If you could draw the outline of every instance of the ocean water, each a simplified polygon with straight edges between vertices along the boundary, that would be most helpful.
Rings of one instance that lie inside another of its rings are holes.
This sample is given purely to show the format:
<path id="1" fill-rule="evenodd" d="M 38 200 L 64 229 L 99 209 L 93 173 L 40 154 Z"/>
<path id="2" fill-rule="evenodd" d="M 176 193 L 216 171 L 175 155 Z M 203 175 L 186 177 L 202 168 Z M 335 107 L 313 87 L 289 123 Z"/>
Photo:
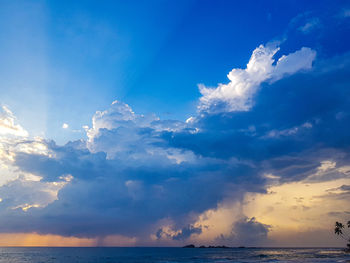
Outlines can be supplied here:
<path id="1" fill-rule="evenodd" d="M 201 249 L 197 248 L 193 249 L 177 248 L 42 248 L 21 248 L 0 248 L 0 263 L 86 263 L 126 263 L 133 262 L 137 263 L 142 262 L 172 263 L 181 262 L 221 262 L 225 263 L 230 262 L 322 262 L 350 262 L 350 253 L 344 253 L 341 249 L 307 248 L 288 249 L 282 248 L 248 248 L 240 249 L 236 248 L 230 249 L 211 249 L 207 248 Z"/>

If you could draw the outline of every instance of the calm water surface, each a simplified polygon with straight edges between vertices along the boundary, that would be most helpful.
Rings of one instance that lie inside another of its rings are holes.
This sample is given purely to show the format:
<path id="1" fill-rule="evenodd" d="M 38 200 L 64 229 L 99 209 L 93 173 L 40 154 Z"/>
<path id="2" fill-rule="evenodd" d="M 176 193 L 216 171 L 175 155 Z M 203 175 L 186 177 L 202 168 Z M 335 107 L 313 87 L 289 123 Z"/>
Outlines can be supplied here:
<path id="1" fill-rule="evenodd" d="M 316 249 L 287 249 L 283 248 L 271 249 L 272 248 L 265 249 L 261 248 L 257 249 L 195 249 L 171 248 L 0 248 L 0 263 L 21 263 L 25 262 L 32 263 L 79 263 L 86 262 L 90 263 L 145 262 L 155 262 L 160 263 L 175 262 L 248 262 L 343 262 L 350 263 L 350 254 L 346 254 L 340 249 L 326 249 L 322 248 Z"/>

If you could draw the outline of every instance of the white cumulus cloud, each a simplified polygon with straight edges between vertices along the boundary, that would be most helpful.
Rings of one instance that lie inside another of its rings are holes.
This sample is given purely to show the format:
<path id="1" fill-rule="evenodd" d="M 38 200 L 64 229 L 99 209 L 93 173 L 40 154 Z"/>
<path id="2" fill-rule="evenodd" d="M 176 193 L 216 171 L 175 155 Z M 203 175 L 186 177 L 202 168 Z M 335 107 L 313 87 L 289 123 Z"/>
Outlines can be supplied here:
<path id="1" fill-rule="evenodd" d="M 6 106 L 2 106 L 0 112 L 0 136 L 5 136 L 26 137 L 28 136 L 28 132 L 24 129 L 18 124 L 15 123 L 16 118 L 13 114 Z"/>
<path id="2" fill-rule="evenodd" d="M 215 88 L 207 87 L 203 85 L 199 85 L 199 89 L 202 96 L 200 99 L 199 111 L 207 111 L 212 113 L 219 112 L 248 111 L 253 106 L 253 97 L 261 84 L 266 81 L 274 82 L 286 76 L 297 72 L 304 69 L 310 69 L 316 56 L 316 52 L 310 48 L 304 47 L 297 51 L 288 55 L 282 55 L 274 66 L 274 55 L 279 51 L 279 47 L 272 43 L 265 46 L 261 45 L 254 50 L 246 69 L 233 69 L 227 76 L 230 81 L 228 84 L 220 84 Z"/>

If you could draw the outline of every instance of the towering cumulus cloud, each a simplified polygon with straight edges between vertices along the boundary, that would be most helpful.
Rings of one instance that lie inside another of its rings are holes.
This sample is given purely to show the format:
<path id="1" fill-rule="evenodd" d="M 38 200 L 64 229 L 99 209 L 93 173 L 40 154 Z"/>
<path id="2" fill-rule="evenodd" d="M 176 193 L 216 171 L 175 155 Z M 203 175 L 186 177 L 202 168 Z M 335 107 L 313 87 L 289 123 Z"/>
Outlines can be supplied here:
<path id="1" fill-rule="evenodd" d="M 254 50 L 246 69 L 233 69 L 228 76 L 230 82 L 214 88 L 199 87 L 202 95 L 198 103 L 199 113 L 186 122 L 173 120 L 161 120 L 155 115 L 146 116 L 133 112 L 131 106 L 116 100 L 107 110 L 95 112 L 91 127 L 85 127 L 88 137 L 59 147 L 55 142 L 39 138 L 33 138 L 18 124 L 10 111 L 4 107 L 0 117 L 0 139 L 1 171 L 5 174 L 0 191 L 0 232 L 12 232 L 50 234 L 83 238 L 96 238 L 99 244 L 110 244 L 111 236 L 139 244 L 177 244 L 191 240 L 209 243 L 213 240 L 235 244 L 243 240 L 248 244 L 268 244 L 270 230 L 277 226 L 265 215 L 273 213 L 273 207 L 281 200 L 274 200 L 272 195 L 282 187 L 300 183 L 311 186 L 339 179 L 326 194 L 332 192 L 332 197 L 345 198 L 338 191 L 348 191 L 349 161 L 349 138 L 350 90 L 341 88 L 349 84 L 350 59 L 348 55 L 321 61 L 313 67 L 316 51 L 305 47 L 288 55 L 282 55 L 275 61 L 279 48 L 276 44 L 261 45 Z M 264 211 L 254 208 L 259 196 L 270 202 Z M 295 209 L 303 209 L 308 206 L 301 198 Z M 250 234 L 244 239 L 244 232 L 249 230 Z M 326 211 L 333 214 L 341 211 Z M 336 85 L 331 79 L 337 79 Z"/>
<path id="2" fill-rule="evenodd" d="M 206 111 L 213 113 L 218 112 L 247 111 L 252 107 L 253 101 L 253 97 L 256 93 L 261 83 L 267 81 L 274 82 L 280 79 L 286 75 L 295 73 L 301 70 L 310 69 L 317 53 L 309 48 L 304 47 L 297 51 L 288 55 L 284 55 L 279 58 L 274 66 L 275 61 L 274 57 L 279 50 L 275 43 L 271 43 L 265 46 L 261 45 L 255 49 L 247 65 L 246 69 L 233 69 L 227 76 L 230 81 L 228 84 L 219 84 L 217 88 L 208 88 L 203 85 L 198 85 L 202 96 L 200 100 L 199 110 Z"/>

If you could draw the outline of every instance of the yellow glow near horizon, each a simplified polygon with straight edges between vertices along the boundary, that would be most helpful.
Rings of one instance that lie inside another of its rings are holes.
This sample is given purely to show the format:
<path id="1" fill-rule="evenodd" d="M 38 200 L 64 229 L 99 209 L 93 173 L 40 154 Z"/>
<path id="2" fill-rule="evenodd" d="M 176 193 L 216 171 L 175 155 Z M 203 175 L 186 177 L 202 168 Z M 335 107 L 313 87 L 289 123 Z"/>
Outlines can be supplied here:
<path id="1" fill-rule="evenodd" d="M 336 189 L 343 185 L 350 185 L 350 179 L 340 179 L 326 182 L 307 182 L 307 181 L 288 183 L 281 185 L 273 186 L 268 189 L 269 194 L 247 194 L 246 201 L 243 210 L 246 215 L 250 217 L 254 216 L 258 221 L 271 226 L 271 230 L 269 233 L 269 239 L 274 240 L 275 243 L 290 246 L 318 245 L 322 246 L 331 244 L 336 245 L 341 244 L 340 240 L 337 240 L 333 233 L 333 226 L 335 221 L 341 219 L 331 215 L 331 213 L 337 213 L 342 214 L 348 208 L 349 202 L 346 198 L 338 198 L 343 193 Z"/>
<path id="2" fill-rule="evenodd" d="M 133 246 L 137 240 L 136 238 L 131 238 L 118 235 L 113 235 L 107 236 L 103 238 L 89 238 L 67 237 L 62 236 L 58 235 L 43 235 L 35 233 L 0 233 L 0 246 L 11 246 L 46 247 L 83 247 L 106 246 Z"/>
<path id="3" fill-rule="evenodd" d="M 234 224 L 245 215 L 249 218 L 255 217 L 257 222 L 270 226 L 267 239 L 263 244 L 265 246 L 290 246 L 294 247 L 317 246 L 323 247 L 336 246 L 344 246 L 343 241 L 335 236 L 333 232 L 333 228 L 335 221 L 340 220 L 341 221 L 346 219 L 346 211 L 349 211 L 349 193 L 340 189 L 341 185 L 350 185 L 350 178 L 335 179 L 330 181 L 320 182 L 307 180 L 296 182 L 277 184 L 278 177 L 274 176 L 268 176 L 272 180 L 276 180 L 274 184 L 267 188 L 268 194 L 247 193 L 242 203 L 223 202 L 215 209 L 211 209 L 201 214 L 194 226 L 206 226 L 202 230 L 201 234 L 192 236 L 190 241 L 196 244 L 212 244 L 219 235 L 228 235 L 233 229 Z"/>
<path id="4" fill-rule="evenodd" d="M 232 223 L 240 219 L 241 211 L 242 210 L 240 202 L 233 202 L 235 203 L 222 204 L 216 209 L 211 209 L 206 211 L 206 212 L 199 216 L 199 220 L 196 222 L 195 226 L 202 226 L 202 233 L 199 235 L 193 237 L 193 241 L 199 244 L 204 245 L 202 244 L 209 245 L 215 245 L 215 239 L 221 234 L 229 234 L 232 230 Z"/>
<path id="5" fill-rule="evenodd" d="M 35 233 L 0 233 L 0 246 L 51 246 L 55 247 L 66 246 L 70 247 L 79 246 L 96 246 L 96 240 L 94 239 L 85 238 L 69 237 L 65 237 L 57 235 L 42 235 Z"/>

